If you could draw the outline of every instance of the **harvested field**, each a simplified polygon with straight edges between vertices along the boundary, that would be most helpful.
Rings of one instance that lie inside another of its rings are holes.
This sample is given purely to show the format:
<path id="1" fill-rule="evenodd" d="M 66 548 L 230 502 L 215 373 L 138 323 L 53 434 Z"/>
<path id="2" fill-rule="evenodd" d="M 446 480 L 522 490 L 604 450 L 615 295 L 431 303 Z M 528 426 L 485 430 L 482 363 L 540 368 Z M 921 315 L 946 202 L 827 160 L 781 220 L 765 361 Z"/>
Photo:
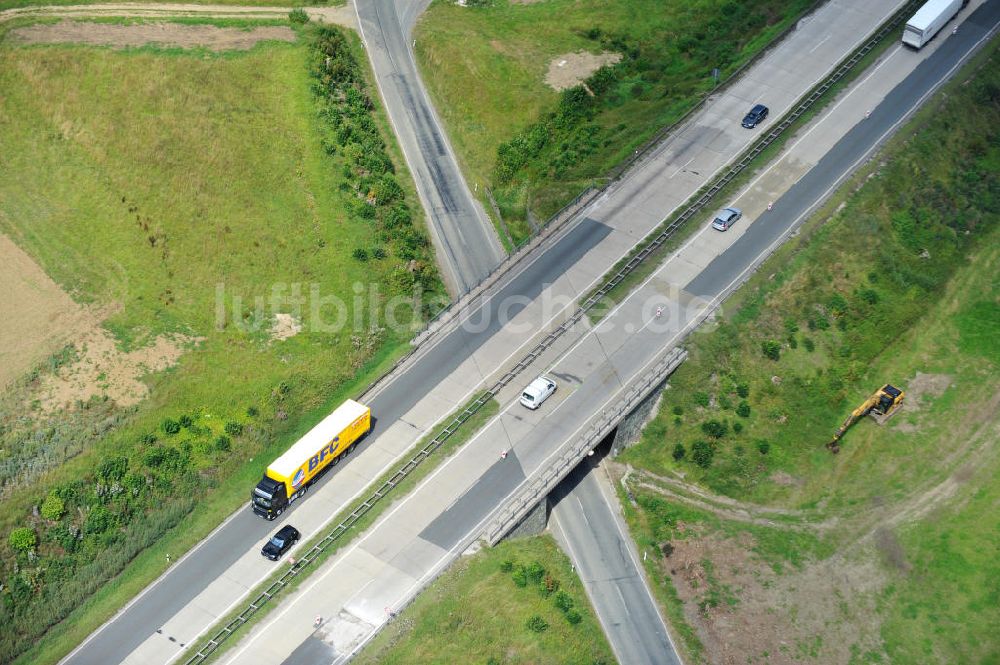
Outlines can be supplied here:
<path id="1" fill-rule="evenodd" d="M 15 29 L 11 31 L 13 39 L 23 44 L 75 43 L 110 46 L 117 48 L 136 47 L 151 44 L 189 48 L 200 47 L 216 51 L 231 50 L 249 50 L 262 41 L 275 41 L 294 42 L 297 36 L 290 28 L 282 26 L 265 26 L 246 29 L 208 25 L 193 25 L 177 23 L 144 23 L 124 25 L 81 21 L 64 20 L 53 24 L 38 24 Z"/>

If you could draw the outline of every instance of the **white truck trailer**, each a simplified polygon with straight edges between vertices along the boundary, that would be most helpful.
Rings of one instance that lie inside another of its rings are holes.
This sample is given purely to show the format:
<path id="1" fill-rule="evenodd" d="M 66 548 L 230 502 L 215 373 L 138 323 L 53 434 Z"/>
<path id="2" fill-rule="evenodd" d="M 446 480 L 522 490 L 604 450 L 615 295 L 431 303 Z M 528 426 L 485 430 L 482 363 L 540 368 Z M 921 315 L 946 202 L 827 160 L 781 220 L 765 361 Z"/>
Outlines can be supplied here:
<path id="1" fill-rule="evenodd" d="M 907 23 L 903 33 L 902 42 L 915 49 L 919 49 L 928 42 L 967 4 L 968 0 L 928 0 Z"/>

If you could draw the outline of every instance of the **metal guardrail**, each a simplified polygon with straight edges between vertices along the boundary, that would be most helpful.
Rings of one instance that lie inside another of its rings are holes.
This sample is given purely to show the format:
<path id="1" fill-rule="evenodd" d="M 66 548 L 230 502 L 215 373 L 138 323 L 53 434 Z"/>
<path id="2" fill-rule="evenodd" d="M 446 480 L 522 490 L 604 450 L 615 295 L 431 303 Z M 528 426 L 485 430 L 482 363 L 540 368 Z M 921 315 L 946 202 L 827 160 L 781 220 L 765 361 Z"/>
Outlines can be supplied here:
<path id="1" fill-rule="evenodd" d="M 190 657 L 184 661 L 185 665 L 200 665 L 265 605 L 293 581 L 323 553 L 347 533 L 376 505 L 435 451 L 470 418 L 549 348 L 609 292 L 619 284 L 675 233 L 677 229 L 704 207 L 718 191 L 731 181 L 825 93 L 842 78 L 890 32 L 896 27 L 921 0 L 911 0 L 881 27 L 874 36 L 841 63 L 832 75 L 820 84 L 763 139 L 747 152 L 725 175 L 718 179 L 687 209 L 667 225 L 606 282 L 583 302 L 569 318 L 547 335 L 492 386 L 461 412 L 436 436 L 394 473 L 392 477 L 363 501 L 300 559 L 283 573 Z M 601 189 L 587 189 L 546 223 L 541 232 L 524 243 L 522 249 L 532 242 L 541 240 L 546 230 L 559 215 L 570 215 L 605 190 L 607 186 Z M 498 277 L 526 253 L 520 250 L 508 256 L 495 272 L 480 282 L 479 286 Z M 375 382 L 366 392 L 383 380 L 411 356 L 415 349 L 401 359 Z M 448 311 L 455 311 L 455 306 L 449 306 L 427 325 L 439 321 Z"/>
<path id="2" fill-rule="evenodd" d="M 636 383 L 629 388 L 624 397 L 612 407 L 603 411 L 598 419 L 583 436 L 571 442 L 554 463 L 544 469 L 511 501 L 504 506 L 483 533 L 490 546 L 494 545 L 527 514 L 599 443 L 603 440 L 636 405 L 648 397 L 661 382 L 674 371 L 687 358 L 687 352 L 681 348 L 676 347 L 668 353 Z"/>

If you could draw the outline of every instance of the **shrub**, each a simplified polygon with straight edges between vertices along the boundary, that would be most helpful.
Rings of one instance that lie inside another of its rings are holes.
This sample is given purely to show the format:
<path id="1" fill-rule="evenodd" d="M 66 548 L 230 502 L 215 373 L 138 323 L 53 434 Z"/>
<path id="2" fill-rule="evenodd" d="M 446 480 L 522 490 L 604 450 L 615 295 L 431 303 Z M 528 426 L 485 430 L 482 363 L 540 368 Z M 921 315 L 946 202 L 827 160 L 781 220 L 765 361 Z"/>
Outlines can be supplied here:
<path id="1" fill-rule="evenodd" d="M 527 620 L 526 625 L 529 630 L 536 633 L 542 633 L 550 626 L 540 615 L 533 615 Z"/>
<path id="2" fill-rule="evenodd" d="M 84 532 L 88 534 L 100 534 L 112 528 L 115 522 L 115 516 L 107 508 L 102 505 L 98 505 L 91 510 L 88 514 L 83 527 Z"/>
<path id="3" fill-rule="evenodd" d="M 695 403 L 700 406 L 707 408 L 710 403 L 710 399 L 708 394 L 704 392 L 697 392 L 693 394 L 692 398 Z"/>
<path id="4" fill-rule="evenodd" d="M 37 535 L 33 529 L 29 527 L 18 527 L 11 531 L 8 538 L 8 542 L 11 548 L 18 552 L 26 553 L 33 550 L 37 544 Z"/>
<path id="5" fill-rule="evenodd" d="M 259 415 L 259 411 L 257 407 L 252 405 L 247 407 L 246 412 L 247 417 L 253 418 Z"/>
<path id="6" fill-rule="evenodd" d="M 677 416 L 679 416 L 683 415 L 684 411 L 683 407 L 679 405 L 675 405 L 672 410 L 672 413 Z"/>
<path id="7" fill-rule="evenodd" d="M 745 418 L 749 417 L 751 413 L 751 409 L 749 403 L 745 400 L 740 402 L 736 409 L 736 414 L 741 417 Z"/>
<path id="8" fill-rule="evenodd" d="M 62 518 L 65 512 L 65 502 L 61 499 L 53 489 L 48 495 L 41 505 L 41 515 L 46 519 L 50 521 L 57 521 Z"/>
<path id="9" fill-rule="evenodd" d="M 748 383 L 738 383 L 736 387 L 736 392 L 739 397 L 744 399 L 748 398 L 750 391 Z"/>
<path id="10" fill-rule="evenodd" d="M 157 442 L 157 436 L 153 433 L 146 433 L 141 436 L 139 440 L 141 444 L 147 445 L 151 445 Z"/>
<path id="11" fill-rule="evenodd" d="M 761 343 L 762 354 L 767 358 L 776 361 L 780 359 L 780 351 L 781 347 L 779 343 L 773 340 L 768 340 Z"/>
<path id="12" fill-rule="evenodd" d="M 114 456 L 105 459 L 99 464 L 96 473 L 98 480 L 105 485 L 109 485 L 121 481 L 127 471 L 129 462 L 127 457 L 123 456 Z"/>
<path id="13" fill-rule="evenodd" d="M 558 591 L 560 586 L 560 582 L 550 574 L 545 574 L 543 581 L 543 595 L 549 596 Z"/>
<path id="14" fill-rule="evenodd" d="M 770 445 L 768 441 L 762 440 L 757 442 L 757 448 L 761 455 L 766 455 L 769 451 Z"/>
<path id="15" fill-rule="evenodd" d="M 185 414 L 180 416 L 178 420 L 178 424 L 182 427 L 186 429 L 190 429 L 193 425 L 193 419 L 189 415 Z"/>
<path id="16" fill-rule="evenodd" d="M 217 451 L 223 452 L 227 452 L 231 450 L 231 439 L 227 436 L 221 433 L 214 442 L 214 446 Z"/>
<path id="17" fill-rule="evenodd" d="M 178 422 L 170 418 L 165 418 L 161 423 L 161 428 L 165 434 L 170 435 L 174 435 L 180 432 L 181 427 Z"/>
<path id="18" fill-rule="evenodd" d="M 711 444 L 704 441 L 698 440 L 692 446 L 692 460 L 699 466 L 706 469 L 710 467 L 712 463 L 714 455 L 714 449 Z"/>
<path id="19" fill-rule="evenodd" d="M 502 562 L 500 568 L 501 572 L 510 573 L 513 569 L 515 564 L 513 560 L 507 559 Z"/>
<path id="20" fill-rule="evenodd" d="M 528 578 L 533 584 L 537 584 L 541 582 L 545 574 L 545 569 L 538 561 L 533 562 L 527 567 L 526 572 Z"/>
<path id="21" fill-rule="evenodd" d="M 309 15 L 301 8 L 295 8 L 290 11 L 288 15 L 288 20 L 293 24 L 303 25 L 309 21 Z"/>
<path id="22" fill-rule="evenodd" d="M 796 349 L 798 345 L 797 339 L 795 335 L 790 335 L 787 339 L 790 349 Z"/>
<path id="23" fill-rule="evenodd" d="M 373 248 L 371 254 L 374 259 L 378 260 L 385 259 L 388 255 L 386 250 L 382 246 L 378 246 Z"/>
<path id="24" fill-rule="evenodd" d="M 555 606 L 561 611 L 565 613 L 572 609 L 574 602 L 570 595 L 563 591 L 560 591 L 555 594 L 554 601 Z"/>
<path id="25" fill-rule="evenodd" d="M 733 429 L 734 433 L 739 434 L 743 429 L 743 425 L 742 423 L 737 421 L 733 423 Z"/>
<path id="26" fill-rule="evenodd" d="M 810 338 L 807 337 L 803 339 L 803 344 L 806 351 L 812 353 L 815 349 L 815 345 L 814 341 Z"/>
<path id="27" fill-rule="evenodd" d="M 715 439 L 722 439 L 728 432 L 728 427 L 726 423 L 715 420 L 710 420 L 701 424 L 701 429 L 705 434 Z"/>
<path id="28" fill-rule="evenodd" d="M 878 292 L 871 288 L 867 288 L 860 291 L 859 294 L 860 298 L 865 302 L 870 305 L 874 305 L 878 303 L 880 299 Z"/>
<path id="29" fill-rule="evenodd" d="M 576 625 L 580 623 L 582 619 L 581 614 L 575 609 L 570 609 L 565 615 L 568 622 L 572 625 Z"/>
<path id="30" fill-rule="evenodd" d="M 511 577 L 516 586 L 523 588 L 527 586 L 527 572 L 525 567 L 522 565 L 513 570 Z"/>
<path id="31" fill-rule="evenodd" d="M 355 248 L 352 253 L 353 258 L 361 262 L 366 262 L 369 258 L 367 250 L 363 248 Z"/>
<path id="32" fill-rule="evenodd" d="M 685 457 L 686 453 L 686 449 L 682 443 L 677 443 L 674 447 L 672 452 L 672 456 L 675 461 L 681 461 Z"/>
<path id="33" fill-rule="evenodd" d="M 234 437 L 239 436 L 243 433 L 244 428 L 243 424 L 237 421 L 227 421 L 224 427 L 225 432 L 229 435 Z"/>

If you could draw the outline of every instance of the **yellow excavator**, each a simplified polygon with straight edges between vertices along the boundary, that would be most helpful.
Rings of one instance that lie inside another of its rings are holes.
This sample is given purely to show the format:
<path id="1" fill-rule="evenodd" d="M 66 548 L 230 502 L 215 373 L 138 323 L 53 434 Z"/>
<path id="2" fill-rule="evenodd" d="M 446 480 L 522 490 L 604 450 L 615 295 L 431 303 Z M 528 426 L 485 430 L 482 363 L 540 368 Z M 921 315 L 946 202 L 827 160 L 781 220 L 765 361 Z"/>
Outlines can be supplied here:
<path id="1" fill-rule="evenodd" d="M 880 425 L 892 415 L 902 402 L 905 395 L 903 391 L 889 384 L 886 384 L 862 403 L 859 407 L 854 410 L 837 431 L 832 440 L 827 444 L 827 448 L 834 454 L 840 451 L 839 441 L 851 426 L 866 415 L 871 415 Z"/>

